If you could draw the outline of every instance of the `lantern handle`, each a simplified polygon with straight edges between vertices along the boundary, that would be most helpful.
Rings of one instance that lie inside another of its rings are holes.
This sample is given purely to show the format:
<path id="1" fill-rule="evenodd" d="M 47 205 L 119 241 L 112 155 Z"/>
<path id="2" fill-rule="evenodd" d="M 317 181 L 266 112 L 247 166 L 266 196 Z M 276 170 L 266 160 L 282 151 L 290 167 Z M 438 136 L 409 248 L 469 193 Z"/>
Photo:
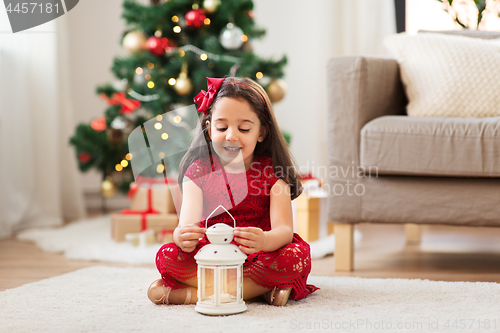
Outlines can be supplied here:
<path id="1" fill-rule="evenodd" d="M 233 219 L 234 223 L 234 228 L 236 228 L 236 221 L 234 217 L 232 215 L 223 205 L 220 205 L 214 209 L 211 214 L 207 217 L 206 222 L 207 220 L 207 228 L 208 226 L 208 221 L 216 211 L 220 208 L 221 208 Z"/>

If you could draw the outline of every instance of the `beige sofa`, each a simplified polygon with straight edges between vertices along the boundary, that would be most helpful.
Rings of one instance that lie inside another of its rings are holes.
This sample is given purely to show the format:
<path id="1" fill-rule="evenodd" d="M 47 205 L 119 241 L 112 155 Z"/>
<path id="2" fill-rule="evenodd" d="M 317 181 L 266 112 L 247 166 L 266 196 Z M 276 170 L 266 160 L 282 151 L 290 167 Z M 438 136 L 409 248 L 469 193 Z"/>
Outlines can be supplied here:
<path id="1" fill-rule="evenodd" d="M 430 118 L 410 117 L 405 115 L 406 96 L 401 82 L 398 63 L 393 59 L 359 56 L 333 57 L 327 64 L 328 121 L 328 160 L 330 175 L 327 183 L 328 197 L 328 220 L 333 223 L 336 237 L 335 256 L 335 268 L 339 271 L 351 271 L 354 267 L 353 229 L 356 223 L 384 223 L 407 224 L 408 237 L 419 241 L 418 225 L 431 224 L 466 226 L 500 226 L 500 118 Z"/>

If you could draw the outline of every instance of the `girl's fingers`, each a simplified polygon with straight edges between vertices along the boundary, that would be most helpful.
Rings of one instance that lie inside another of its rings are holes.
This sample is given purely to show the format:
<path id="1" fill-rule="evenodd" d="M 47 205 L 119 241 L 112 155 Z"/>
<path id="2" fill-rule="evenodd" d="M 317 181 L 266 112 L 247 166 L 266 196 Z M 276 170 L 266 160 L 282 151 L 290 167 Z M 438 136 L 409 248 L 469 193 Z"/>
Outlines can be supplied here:
<path id="1" fill-rule="evenodd" d="M 249 232 L 240 232 L 236 233 L 237 234 L 235 235 L 239 238 L 254 239 L 256 236 L 256 234 Z"/>
<path id="2" fill-rule="evenodd" d="M 252 254 L 257 252 L 256 250 L 250 247 L 246 247 L 241 245 L 239 247 L 241 251 L 242 251 L 247 254 Z"/>
<path id="3" fill-rule="evenodd" d="M 183 251 L 186 252 L 191 252 L 196 248 L 194 247 L 190 247 L 188 248 L 184 248 Z"/>
<path id="4" fill-rule="evenodd" d="M 203 237 L 205 235 L 202 233 L 183 233 L 179 235 L 179 238 L 182 240 L 198 240 L 198 239 Z"/>
<path id="5" fill-rule="evenodd" d="M 183 226 L 182 228 L 181 226 L 182 232 L 189 232 L 202 233 L 204 234 L 206 230 L 206 228 L 202 228 L 194 226 Z"/>
<path id="6" fill-rule="evenodd" d="M 255 245 L 255 241 L 238 237 L 236 237 L 235 240 L 238 243 L 247 247 L 252 247 L 252 245 Z"/>

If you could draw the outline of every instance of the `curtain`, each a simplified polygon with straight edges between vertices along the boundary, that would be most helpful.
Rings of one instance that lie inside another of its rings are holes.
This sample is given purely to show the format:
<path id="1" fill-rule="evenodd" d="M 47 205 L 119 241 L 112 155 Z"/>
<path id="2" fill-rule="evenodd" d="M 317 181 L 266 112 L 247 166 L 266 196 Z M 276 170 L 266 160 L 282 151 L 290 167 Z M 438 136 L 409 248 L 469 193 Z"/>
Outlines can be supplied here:
<path id="1" fill-rule="evenodd" d="M 0 102 L 0 238 L 10 237 L 17 231 L 30 227 L 60 226 L 66 221 L 82 218 L 84 214 L 84 207 L 73 150 L 68 146 L 68 140 L 73 128 L 71 102 L 69 98 L 68 59 L 66 43 L 66 20 L 64 16 L 35 28 L 14 34 L 10 33 L 10 26 L 5 12 L 0 12 Z"/>
<path id="2" fill-rule="evenodd" d="M 336 16 L 340 33 L 335 44 L 336 48 L 336 53 L 343 55 L 362 54 L 368 54 L 387 55 L 388 51 L 384 47 L 382 42 L 385 37 L 396 33 L 396 21 L 394 0 L 340 0 L 338 4 Z"/>

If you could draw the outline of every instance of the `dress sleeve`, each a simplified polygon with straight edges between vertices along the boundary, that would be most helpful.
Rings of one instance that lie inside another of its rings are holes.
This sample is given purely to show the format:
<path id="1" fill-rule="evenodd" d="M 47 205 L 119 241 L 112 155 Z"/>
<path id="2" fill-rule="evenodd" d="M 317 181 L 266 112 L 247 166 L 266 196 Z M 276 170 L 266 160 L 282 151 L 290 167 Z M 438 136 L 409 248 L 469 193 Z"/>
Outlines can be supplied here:
<path id="1" fill-rule="evenodd" d="M 184 175 L 184 176 L 189 178 L 192 181 L 199 187 L 203 190 L 203 185 L 205 182 L 204 176 L 206 175 L 205 169 L 201 160 L 196 160 L 188 167 Z"/>

